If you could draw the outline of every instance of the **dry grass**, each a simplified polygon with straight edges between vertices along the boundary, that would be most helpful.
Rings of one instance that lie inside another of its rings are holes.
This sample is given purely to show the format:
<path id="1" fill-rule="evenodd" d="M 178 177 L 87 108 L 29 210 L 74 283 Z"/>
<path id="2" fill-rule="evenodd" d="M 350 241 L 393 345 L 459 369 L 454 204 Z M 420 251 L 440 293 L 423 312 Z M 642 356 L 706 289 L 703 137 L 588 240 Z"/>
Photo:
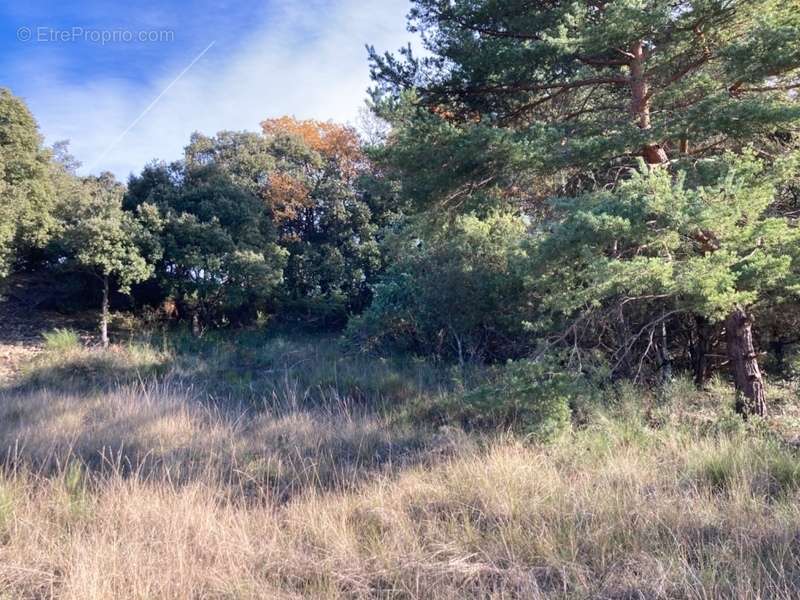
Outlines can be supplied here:
<path id="1" fill-rule="evenodd" d="M 140 351 L 135 355 L 48 357 L 50 368 L 70 362 L 69 372 L 46 377 L 40 373 L 18 388 L 0 391 L 0 444 L 9 450 L 0 484 L 0 598 L 118 599 L 251 598 L 632 598 L 797 598 L 800 594 L 800 462 L 795 452 L 768 434 L 730 422 L 688 418 L 689 402 L 653 427 L 637 416 L 595 422 L 550 446 L 535 446 L 509 435 L 480 436 L 404 425 L 352 403 L 332 388 L 320 391 L 313 407 L 302 401 L 308 390 L 288 382 L 264 392 L 265 403 L 219 401 L 166 370 L 157 376 L 119 378 L 107 386 L 95 386 L 100 363 L 104 373 L 162 364 L 159 354 Z M 87 372 L 77 365 L 90 365 L 92 386 L 76 385 Z"/>

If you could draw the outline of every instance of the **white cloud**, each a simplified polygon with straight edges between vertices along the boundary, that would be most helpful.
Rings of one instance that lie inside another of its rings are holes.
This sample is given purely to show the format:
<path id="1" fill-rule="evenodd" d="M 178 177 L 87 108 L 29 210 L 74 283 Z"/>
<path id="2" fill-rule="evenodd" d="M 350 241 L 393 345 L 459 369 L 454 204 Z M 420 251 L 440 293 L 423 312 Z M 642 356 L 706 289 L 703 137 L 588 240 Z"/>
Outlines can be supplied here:
<path id="1" fill-rule="evenodd" d="M 287 114 L 305 118 L 354 122 L 369 83 L 365 44 L 370 43 L 381 49 L 395 49 L 412 38 L 405 30 L 405 16 L 409 7 L 408 0 L 384 0 L 372 3 L 350 0 L 318 5 L 285 1 L 275 6 L 268 21 L 254 27 L 235 51 L 217 43 L 100 162 L 98 158 L 214 37 L 212 30 L 208 40 L 195 40 L 197 46 L 187 50 L 185 58 L 150 83 L 134 85 L 123 77 L 98 81 L 68 82 L 59 76 L 57 64 L 44 69 L 39 65 L 25 95 L 49 143 L 69 138 L 73 152 L 93 172 L 109 170 L 124 179 L 154 158 L 172 160 L 179 157 L 193 130 L 211 134 L 221 130 L 257 130 L 261 119 Z"/>

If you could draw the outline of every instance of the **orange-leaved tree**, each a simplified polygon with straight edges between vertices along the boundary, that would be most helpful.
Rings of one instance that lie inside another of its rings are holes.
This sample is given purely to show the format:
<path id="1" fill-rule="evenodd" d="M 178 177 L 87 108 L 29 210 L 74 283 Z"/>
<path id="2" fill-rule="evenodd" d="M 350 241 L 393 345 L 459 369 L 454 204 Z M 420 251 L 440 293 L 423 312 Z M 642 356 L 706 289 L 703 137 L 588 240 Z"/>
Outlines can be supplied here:
<path id="1" fill-rule="evenodd" d="M 381 264 L 379 248 L 376 239 L 377 228 L 375 207 L 364 183 L 370 172 L 370 165 L 362 150 L 358 134 L 350 127 L 329 122 L 282 117 L 263 121 L 262 130 L 275 164 L 260 193 L 279 230 L 281 243 L 289 252 L 289 261 L 285 271 L 287 305 L 307 313 L 328 316 L 341 320 L 347 312 L 361 308 L 368 299 L 368 283 Z"/>

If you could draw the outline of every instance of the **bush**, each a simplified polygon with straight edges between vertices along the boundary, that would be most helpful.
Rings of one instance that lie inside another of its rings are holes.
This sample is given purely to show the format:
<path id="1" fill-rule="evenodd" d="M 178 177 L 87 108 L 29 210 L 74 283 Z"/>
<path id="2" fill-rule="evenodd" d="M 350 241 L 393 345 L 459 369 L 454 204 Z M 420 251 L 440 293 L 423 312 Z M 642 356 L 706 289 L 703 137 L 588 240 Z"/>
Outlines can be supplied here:
<path id="1" fill-rule="evenodd" d="M 368 310 L 349 324 L 349 336 L 365 348 L 383 347 L 458 360 L 462 363 L 520 357 L 528 347 L 529 337 L 522 328 L 529 308 L 526 295 L 523 241 L 527 236 L 525 223 L 519 216 L 505 213 L 496 213 L 484 218 L 470 215 L 457 218 L 434 233 L 408 230 L 396 241 L 393 262 L 379 284 L 373 287 L 374 300 Z"/>
<path id="2" fill-rule="evenodd" d="M 793 352 L 788 361 L 789 366 L 788 373 L 789 379 L 796 382 L 800 382 L 800 350 Z"/>
<path id="3" fill-rule="evenodd" d="M 442 425 L 453 424 L 468 429 L 509 429 L 529 436 L 533 440 L 542 442 L 551 441 L 567 430 L 571 426 L 572 406 L 583 403 L 594 394 L 583 377 L 569 373 L 563 366 L 557 366 L 552 358 L 536 362 L 530 361 L 509 362 L 492 381 L 457 396 L 449 396 L 425 407 L 418 407 L 414 415 L 415 420 L 422 418 Z"/>
<path id="4" fill-rule="evenodd" d="M 46 350 L 54 352 L 65 352 L 73 350 L 80 346 L 80 338 L 78 333 L 72 329 L 62 328 L 58 328 L 51 331 L 43 333 L 44 343 Z"/>

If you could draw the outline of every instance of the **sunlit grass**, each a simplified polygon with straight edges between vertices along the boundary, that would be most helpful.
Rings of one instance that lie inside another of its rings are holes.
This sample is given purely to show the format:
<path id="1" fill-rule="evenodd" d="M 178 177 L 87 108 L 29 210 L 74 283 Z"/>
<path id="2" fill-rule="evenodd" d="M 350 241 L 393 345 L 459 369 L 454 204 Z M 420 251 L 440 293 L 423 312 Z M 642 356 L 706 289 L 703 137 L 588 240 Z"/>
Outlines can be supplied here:
<path id="1" fill-rule="evenodd" d="M 767 423 L 734 421 L 728 395 L 698 394 L 678 382 L 669 397 L 633 398 L 633 391 L 621 389 L 554 443 L 544 445 L 501 431 L 472 432 L 414 422 L 401 406 L 410 399 L 450 392 L 449 371 L 427 363 L 343 354 L 336 341 L 289 342 L 281 339 L 187 349 L 161 344 L 45 352 L 16 385 L 0 392 L 0 441 L 5 457 L 0 483 L 0 597 L 77 599 L 240 598 L 796 598 L 800 587 L 800 457 Z M 250 363 L 236 375 L 249 378 L 248 394 L 236 396 L 236 386 L 214 380 L 248 355 Z"/>
<path id="2" fill-rule="evenodd" d="M 55 352 L 62 352 L 76 350 L 80 345 L 80 338 L 78 333 L 71 329 L 57 328 L 42 334 L 44 341 L 44 346 L 47 350 Z"/>

